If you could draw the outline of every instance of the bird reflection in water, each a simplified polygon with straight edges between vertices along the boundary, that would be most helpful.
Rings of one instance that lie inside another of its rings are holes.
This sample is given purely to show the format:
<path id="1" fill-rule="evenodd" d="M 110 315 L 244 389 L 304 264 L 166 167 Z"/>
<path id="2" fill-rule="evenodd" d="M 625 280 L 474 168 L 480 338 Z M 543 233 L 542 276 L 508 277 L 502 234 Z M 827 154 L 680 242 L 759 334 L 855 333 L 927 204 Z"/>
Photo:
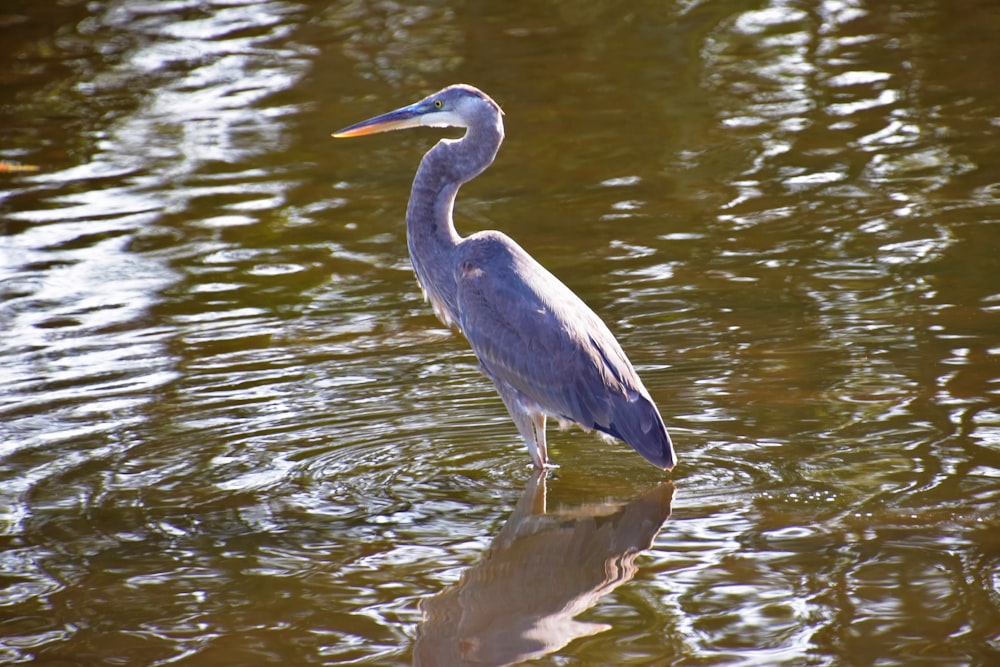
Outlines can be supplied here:
<path id="1" fill-rule="evenodd" d="M 591 608 L 602 597 L 633 578 L 636 572 L 635 558 L 647 549 L 670 514 L 674 487 L 667 481 L 626 504 L 587 505 L 568 512 L 546 513 L 546 482 L 544 472 L 531 477 L 513 513 L 484 555 L 482 561 L 464 572 L 458 583 L 421 603 L 424 617 L 414 648 L 414 665 L 507 665 L 534 659 L 558 650 L 573 640 L 608 630 L 609 625 L 576 620 L 576 616 Z"/>

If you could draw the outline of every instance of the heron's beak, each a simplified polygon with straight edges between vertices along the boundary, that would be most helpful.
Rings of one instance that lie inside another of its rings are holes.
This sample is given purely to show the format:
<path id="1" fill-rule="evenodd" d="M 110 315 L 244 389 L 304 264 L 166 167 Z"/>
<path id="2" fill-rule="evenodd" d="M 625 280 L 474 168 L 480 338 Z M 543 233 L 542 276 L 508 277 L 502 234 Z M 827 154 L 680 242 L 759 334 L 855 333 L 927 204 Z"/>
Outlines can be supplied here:
<path id="1" fill-rule="evenodd" d="M 422 119 L 430 111 L 436 111 L 432 106 L 429 110 L 426 105 L 422 102 L 398 109 L 349 126 L 332 134 L 336 138 L 343 138 L 354 137 L 420 126 L 427 123 Z"/>

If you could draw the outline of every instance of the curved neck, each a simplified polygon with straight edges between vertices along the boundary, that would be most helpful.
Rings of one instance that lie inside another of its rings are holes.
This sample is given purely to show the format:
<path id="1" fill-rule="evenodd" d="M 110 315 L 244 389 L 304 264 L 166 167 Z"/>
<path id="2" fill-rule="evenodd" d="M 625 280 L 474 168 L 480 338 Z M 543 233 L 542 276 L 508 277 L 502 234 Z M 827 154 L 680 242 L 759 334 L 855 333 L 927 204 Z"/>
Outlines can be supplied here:
<path id="1" fill-rule="evenodd" d="M 460 186 L 479 175 L 492 163 L 504 137 L 502 122 L 497 115 L 495 123 L 474 123 L 460 140 L 441 140 L 423 157 L 414 180 L 407 210 L 407 237 L 411 261 L 419 283 L 441 319 L 448 325 L 458 322 L 455 274 L 456 248 L 462 239 L 456 231 L 453 220 L 453 206 Z"/>

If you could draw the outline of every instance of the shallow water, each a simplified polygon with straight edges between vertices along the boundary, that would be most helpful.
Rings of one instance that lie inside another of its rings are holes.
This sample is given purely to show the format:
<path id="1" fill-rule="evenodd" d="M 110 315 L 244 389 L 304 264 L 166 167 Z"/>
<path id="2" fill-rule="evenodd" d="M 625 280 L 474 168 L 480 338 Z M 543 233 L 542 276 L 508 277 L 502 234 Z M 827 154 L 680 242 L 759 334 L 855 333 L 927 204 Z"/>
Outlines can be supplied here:
<path id="1" fill-rule="evenodd" d="M 288 664 L 815 665 L 989 665 L 1000 661 L 1000 279 L 1000 10 L 991 1 L 830 2 L 492 3 L 120 2 L 7 3 L 0 12 L 0 161 L 37 168 L 0 175 L 0 662 L 59 664 Z M 544 480 L 534 479 L 525 447 L 462 337 L 444 329 L 421 298 L 409 268 L 402 217 L 414 168 L 441 132 L 426 130 L 333 142 L 328 133 L 457 81 L 479 85 L 505 107 L 508 138 L 493 168 L 458 195 L 459 230 L 497 228 L 511 235 L 593 306 L 620 338 L 669 425 L 681 463 L 665 477 L 624 446 L 577 431 L 550 431 L 550 457 L 561 466 Z"/>

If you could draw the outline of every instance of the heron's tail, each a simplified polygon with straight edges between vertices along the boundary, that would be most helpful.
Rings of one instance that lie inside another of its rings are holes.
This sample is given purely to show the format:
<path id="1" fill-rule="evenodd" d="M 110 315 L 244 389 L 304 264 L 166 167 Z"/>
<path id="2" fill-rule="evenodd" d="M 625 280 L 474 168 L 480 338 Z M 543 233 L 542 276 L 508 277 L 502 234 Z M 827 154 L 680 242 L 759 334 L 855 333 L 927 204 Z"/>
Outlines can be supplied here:
<path id="1" fill-rule="evenodd" d="M 631 445 L 636 451 L 652 464 L 669 471 L 676 465 L 676 457 L 670 436 L 656 407 L 648 397 L 639 392 L 632 391 L 628 394 L 614 397 L 611 413 L 611 422 L 607 427 L 597 424 L 596 428 Z"/>

